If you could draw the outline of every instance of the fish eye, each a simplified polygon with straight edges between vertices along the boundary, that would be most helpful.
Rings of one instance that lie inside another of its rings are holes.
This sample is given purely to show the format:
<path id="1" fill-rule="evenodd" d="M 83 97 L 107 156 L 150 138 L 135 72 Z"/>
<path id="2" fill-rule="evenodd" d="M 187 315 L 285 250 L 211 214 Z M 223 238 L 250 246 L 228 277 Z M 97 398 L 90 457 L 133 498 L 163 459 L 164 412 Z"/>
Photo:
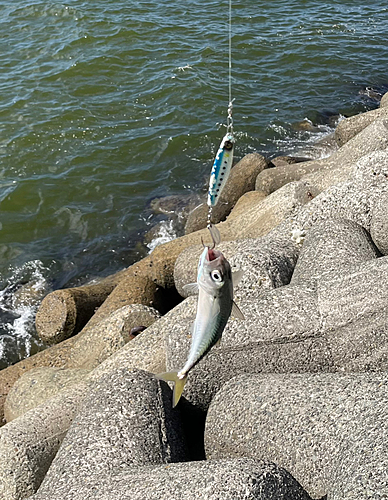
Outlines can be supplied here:
<path id="1" fill-rule="evenodd" d="M 224 146 L 225 149 L 227 150 L 231 150 L 233 147 L 233 143 L 230 141 L 225 141 Z"/>
<path id="2" fill-rule="evenodd" d="M 213 270 L 211 273 L 211 277 L 214 281 L 219 283 L 222 282 L 222 277 L 221 273 L 217 270 Z"/>

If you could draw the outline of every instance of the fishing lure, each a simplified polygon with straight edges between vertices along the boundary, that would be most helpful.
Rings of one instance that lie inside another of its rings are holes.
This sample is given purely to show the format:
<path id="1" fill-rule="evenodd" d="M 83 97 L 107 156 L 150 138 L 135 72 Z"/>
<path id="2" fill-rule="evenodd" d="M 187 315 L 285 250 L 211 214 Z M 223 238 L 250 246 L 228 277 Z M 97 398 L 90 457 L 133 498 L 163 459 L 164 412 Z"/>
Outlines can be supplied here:
<path id="1" fill-rule="evenodd" d="M 211 171 L 208 194 L 207 203 L 208 207 L 214 207 L 217 203 L 228 178 L 232 166 L 233 160 L 234 145 L 235 141 L 233 134 L 231 132 L 227 132 L 223 139 L 217 152 L 215 160 Z"/>

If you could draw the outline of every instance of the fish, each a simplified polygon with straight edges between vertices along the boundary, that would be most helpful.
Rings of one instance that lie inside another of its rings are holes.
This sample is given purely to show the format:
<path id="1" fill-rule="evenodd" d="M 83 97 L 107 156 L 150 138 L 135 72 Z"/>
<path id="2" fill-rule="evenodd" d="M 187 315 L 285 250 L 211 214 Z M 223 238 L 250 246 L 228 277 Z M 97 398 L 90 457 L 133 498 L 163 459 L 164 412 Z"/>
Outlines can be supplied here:
<path id="1" fill-rule="evenodd" d="M 200 256 L 196 283 L 185 285 L 185 289 L 189 292 L 198 291 L 198 300 L 196 316 L 192 330 L 192 339 L 187 361 L 181 370 L 159 374 L 155 377 L 161 380 L 174 382 L 173 399 L 173 408 L 177 405 L 182 394 L 190 370 L 220 341 L 224 329 L 231 314 L 237 318 L 244 319 L 243 314 L 233 300 L 233 290 L 242 277 L 242 271 L 237 271 L 232 274 L 230 265 L 222 253 L 214 248 L 204 246 L 204 250 Z"/>
<path id="2" fill-rule="evenodd" d="M 228 132 L 223 138 L 216 155 L 211 172 L 208 192 L 207 203 L 208 207 L 214 207 L 217 203 L 224 187 L 229 176 L 233 161 L 234 145 L 235 139 L 232 133 Z"/>

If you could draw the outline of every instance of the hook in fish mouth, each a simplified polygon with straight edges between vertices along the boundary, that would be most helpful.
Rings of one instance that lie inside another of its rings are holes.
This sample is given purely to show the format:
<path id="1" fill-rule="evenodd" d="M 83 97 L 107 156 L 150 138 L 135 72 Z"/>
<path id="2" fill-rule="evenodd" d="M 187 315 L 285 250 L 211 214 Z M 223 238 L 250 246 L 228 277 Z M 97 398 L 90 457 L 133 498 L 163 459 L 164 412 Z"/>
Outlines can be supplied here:
<path id="1" fill-rule="evenodd" d="M 203 238 L 201 235 L 201 240 L 203 247 L 208 249 L 207 256 L 207 260 L 210 262 L 217 259 L 220 256 L 218 255 L 221 253 L 214 249 L 216 245 L 214 241 L 213 240 L 213 245 L 214 246 L 210 247 L 204 243 Z"/>
<path id="2" fill-rule="evenodd" d="M 216 242 L 212 236 L 213 243 L 211 247 L 207 245 L 205 245 L 202 235 L 201 237 L 201 242 L 204 248 L 206 247 L 210 250 L 214 250 L 216 246 Z"/>

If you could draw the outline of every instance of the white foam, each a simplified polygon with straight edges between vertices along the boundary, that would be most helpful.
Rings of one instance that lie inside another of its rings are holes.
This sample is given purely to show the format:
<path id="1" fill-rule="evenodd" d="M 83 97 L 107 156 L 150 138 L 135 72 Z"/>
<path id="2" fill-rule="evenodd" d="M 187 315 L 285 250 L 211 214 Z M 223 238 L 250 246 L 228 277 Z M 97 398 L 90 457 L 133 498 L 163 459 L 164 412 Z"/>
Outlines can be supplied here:
<path id="1" fill-rule="evenodd" d="M 275 132 L 278 138 L 274 138 L 272 142 L 282 154 L 286 154 L 292 156 L 303 156 L 315 159 L 321 159 L 330 156 L 336 149 L 335 142 L 330 140 L 336 126 L 343 117 L 340 115 L 337 120 L 332 126 L 325 124 L 314 125 L 310 119 L 306 118 L 302 121 L 310 127 L 305 130 L 294 130 L 291 124 L 285 124 L 271 123 L 268 128 Z"/>
<path id="2" fill-rule="evenodd" d="M 41 261 L 37 260 L 28 262 L 19 268 L 11 269 L 11 276 L 6 280 L 5 287 L 0 292 L 0 307 L 4 314 L 3 322 L 0 326 L 4 334 L 0 339 L 0 360 L 7 361 L 7 350 L 13 350 L 12 355 L 22 355 L 28 357 L 31 353 L 32 341 L 36 344 L 40 343 L 33 335 L 35 331 L 34 322 L 36 312 L 42 298 L 47 291 L 47 282 L 45 276 L 46 269 Z"/>
<path id="3" fill-rule="evenodd" d="M 158 246 L 174 239 L 177 237 L 174 227 L 174 221 L 172 220 L 164 221 L 160 224 L 159 229 L 156 235 L 152 240 L 147 246 L 149 249 L 149 254 Z"/>

